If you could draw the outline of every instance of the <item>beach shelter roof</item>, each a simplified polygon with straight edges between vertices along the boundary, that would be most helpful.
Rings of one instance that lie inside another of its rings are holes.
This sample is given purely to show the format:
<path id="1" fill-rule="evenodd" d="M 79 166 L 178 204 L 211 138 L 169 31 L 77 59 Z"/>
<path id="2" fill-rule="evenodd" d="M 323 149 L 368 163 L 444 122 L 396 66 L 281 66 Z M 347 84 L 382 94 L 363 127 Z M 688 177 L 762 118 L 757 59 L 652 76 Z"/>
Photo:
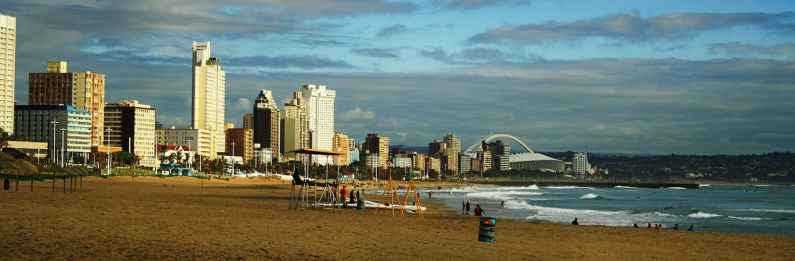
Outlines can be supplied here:
<path id="1" fill-rule="evenodd" d="M 305 149 L 300 149 L 292 151 L 292 152 L 300 154 L 319 155 L 328 155 L 332 156 L 341 155 L 341 153 L 340 153 L 329 151 L 315 149 L 303 148 Z"/>

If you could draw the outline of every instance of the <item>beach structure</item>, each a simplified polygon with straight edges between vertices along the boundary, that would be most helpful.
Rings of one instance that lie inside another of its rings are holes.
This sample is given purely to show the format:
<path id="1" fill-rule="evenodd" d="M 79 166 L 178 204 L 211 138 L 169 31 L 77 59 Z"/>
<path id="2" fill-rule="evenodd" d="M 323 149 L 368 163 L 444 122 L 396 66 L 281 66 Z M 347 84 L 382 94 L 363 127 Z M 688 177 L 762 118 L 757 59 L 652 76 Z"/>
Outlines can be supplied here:
<path id="1" fill-rule="evenodd" d="M 341 155 L 335 152 L 322 150 L 310 149 L 305 149 L 291 151 L 299 158 L 303 158 L 302 165 L 300 168 L 294 170 L 293 177 L 293 182 L 291 186 L 290 199 L 290 209 L 302 209 L 316 206 L 320 203 L 328 203 L 326 201 L 334 202 L 335 198 L 322 197 L 331 191 L 331 184 L 328 180 L 328 164 L 324 164 L 325 170 L 323 180 L 320 181 L 310 178 L 311 167 L 313 166 L 313 159 L 324 157 L 327 159 L 323 162 L 330 162 L 331 157 Z M 322 191 L 319 198 L 317 187 L 322 187 Z M 310 205 L 310 190 L 312 190 L 312 202 Z M 337 172 L 339 174 L 339 165 Z"/>

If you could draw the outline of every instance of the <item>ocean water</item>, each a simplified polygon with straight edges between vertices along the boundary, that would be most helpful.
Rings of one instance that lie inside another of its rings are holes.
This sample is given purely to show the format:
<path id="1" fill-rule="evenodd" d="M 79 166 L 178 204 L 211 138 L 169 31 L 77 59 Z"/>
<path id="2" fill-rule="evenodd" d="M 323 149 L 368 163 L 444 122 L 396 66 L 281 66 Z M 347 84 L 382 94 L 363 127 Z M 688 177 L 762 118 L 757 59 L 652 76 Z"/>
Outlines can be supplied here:
<path id="1" fill-rule="evenodd" d="M 631 227 L 635 223 L 644 228 L 650 223 L 662 223 L 667 229 L 677 224 L 683 231 L 693 224 L 696 231 L 710 231 L 734 233 L 759 233 L 795 236 L 795 186 L 785 185 L 754 186 L 702 185 L 699 189 L 669 188 L 639 188 L 618 186 L 611 188 L 564 186 L 541 187 L 533 185 L 524 187 L 493 187 L 477 186 L 437 190 L 430 190 L 433 200 L 441 200 L 452 208 L 462 211 L 462 201 L 469 200 L 472 208 L 479 203 L 487 215 L 491 216 L 536 222 L 551 222 L 569 224 L 576 217 L 581 225 L 598 225 Z M 504 208 L 500 203 L 504 200 Z M 426 189 L 424 196 L 428 197 Z"/>

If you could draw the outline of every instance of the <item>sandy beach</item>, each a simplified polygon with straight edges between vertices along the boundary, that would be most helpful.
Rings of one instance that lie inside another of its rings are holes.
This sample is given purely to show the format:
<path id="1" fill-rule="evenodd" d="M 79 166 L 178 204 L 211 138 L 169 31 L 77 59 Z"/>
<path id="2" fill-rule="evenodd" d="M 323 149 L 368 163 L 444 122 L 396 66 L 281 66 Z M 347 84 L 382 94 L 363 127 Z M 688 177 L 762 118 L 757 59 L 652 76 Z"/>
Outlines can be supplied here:
<path id="1" fill-rule="evenodd" d="M 393 216 L 392 211 L 336 209 L 288 210 L 289 185 L 275 180 L 252 179 L 216 180 L 209 181 L 190 178 L 119 177 L 110 179 L 86 178 L 81 193 L 60 193 L 61 184 L 57 183 L 58 192 L 51 192 L 51 183 L 34 183 L 34 192 L 29 192 L 29 184 L 20 185 L 20 192 L 0 192 L 0 260 L 34 259 L 101 260 L 245 259 L 250 260 L 276 259 L 282 260 L 633 260 L 795 260 L 795 238 L 782 236 L 721 234 L 717 233 L 550 224 L 538 224 L 498 219 L 495 244 L 477 243 L 478 220 L 473 217 L 462 217 L 438 203 L 426 201 L 429 211 L 422 216 Z"/>

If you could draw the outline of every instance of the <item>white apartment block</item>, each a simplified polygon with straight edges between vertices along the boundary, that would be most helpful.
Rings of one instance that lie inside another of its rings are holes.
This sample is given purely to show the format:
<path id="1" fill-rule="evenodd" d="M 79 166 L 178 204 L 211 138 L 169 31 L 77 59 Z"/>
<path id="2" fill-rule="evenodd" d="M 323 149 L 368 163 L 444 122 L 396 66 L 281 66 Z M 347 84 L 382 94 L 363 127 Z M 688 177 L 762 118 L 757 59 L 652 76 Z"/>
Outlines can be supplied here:
<path id="1" fill-rule="evenodd" d="M 309 124 L 310 141 L 310 145 L 312 149 L 331 151 L 333 150 L 333 137 L 335 133 L 335 103 L 336 91 L 328 89 L 323 85 L 304 85 L 302 89 L 302 96 L 306 103 Z M 313 162 L 322 165 L 333 164 L 332 160 L 328 157 L 318 156 L 313 157 Z"/>
<path id="2" fill-rule="evenodd" d="M 208 130 L 214 143 L 211 147 L 211 154 L 221 153 L 225 151 L 225 130 L 224 126 L 225 122 L 225 73 L 221 68 L 219 59 L 211 56 L 211 47 L 210 42 L 194 42 L 192 47 L 193 53 L 192 121 L 192 128 Z"/>
<path id="3" fill-rule="evenodd" d="M 589 173 L 591 169 L 590 165 L 588 161 L 587 153 L 583 152 L 576 152 L 578 153 L 574 153 L 574 155 L 572 165 L 573 171 L 577 174 L 583 175 Z"/>
<path id="4" fill-rule="evenodd" d="M 11 16 L 0 14 L 0 128 L 10 134 L 14 132 L 14 119 L 15 85 L 16 45 L 16 18 Z"/>

